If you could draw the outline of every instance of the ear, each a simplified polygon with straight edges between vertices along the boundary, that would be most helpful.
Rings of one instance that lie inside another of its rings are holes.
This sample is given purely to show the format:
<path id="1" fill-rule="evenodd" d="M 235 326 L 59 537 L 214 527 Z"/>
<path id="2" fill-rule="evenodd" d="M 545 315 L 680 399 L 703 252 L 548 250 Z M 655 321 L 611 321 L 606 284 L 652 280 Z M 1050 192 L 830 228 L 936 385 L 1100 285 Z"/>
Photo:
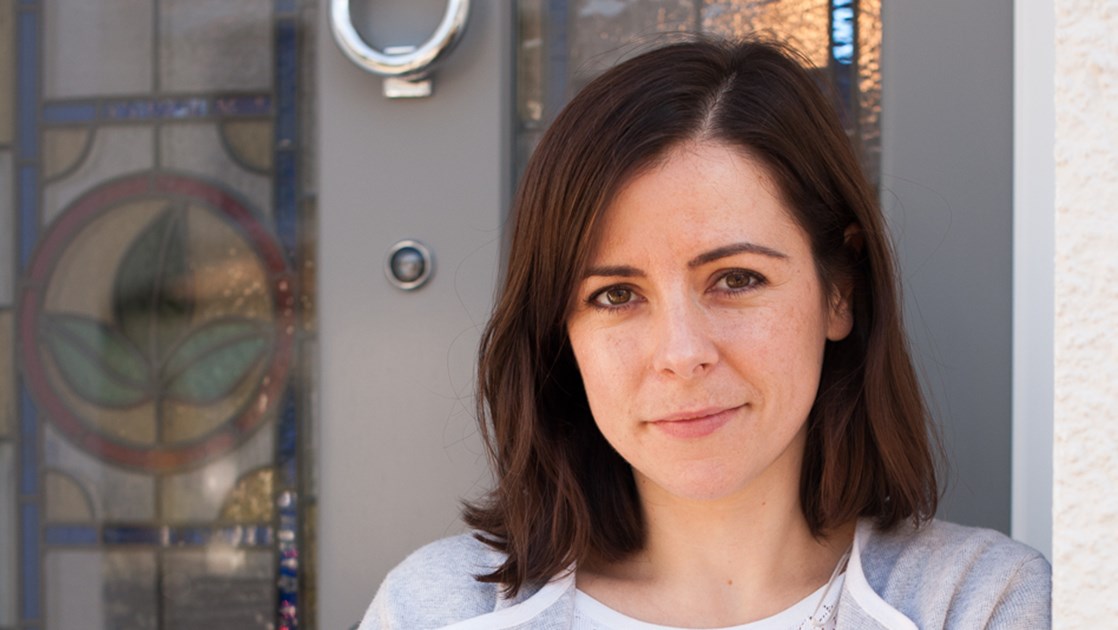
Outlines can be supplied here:
<path id="1" fill-rule="evenodd" d="M 829 304 L 827 339 L 833 341 L 840 341 L 850 334 L 853 326 L 853 309 L 852 304 L 853 278 L 843 278 L 832 289 Z M 860 226 L 851 223 L 844 231 L 844 248 L 854 257 L 858 257 L 863 248 L 863 236 Z"/>

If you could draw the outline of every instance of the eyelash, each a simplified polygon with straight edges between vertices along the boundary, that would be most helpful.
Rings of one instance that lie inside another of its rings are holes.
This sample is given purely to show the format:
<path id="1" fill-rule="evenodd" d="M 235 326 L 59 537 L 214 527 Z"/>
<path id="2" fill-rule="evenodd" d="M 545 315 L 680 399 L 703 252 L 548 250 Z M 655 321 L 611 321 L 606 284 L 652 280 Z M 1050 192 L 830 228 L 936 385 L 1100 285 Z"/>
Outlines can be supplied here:
<path id="1" fill-rule="evenodd" d="M 738 294 L 751 291 L 761 287 L 767 283 L 767 279 L 761 274 L 756 272 L 743 269 L 729 269 L 719 274 L 716 278 L 716 286 L 724 282 L 729 276 L 739 274 L 743 275 L 748 284 L 746 286 L 737 288 L 729 287 L 720 290 L 726 293 L 733 294 Z"/>
<path id="2" fill-rule="evenodd" d="M 622 284 L 604 287 L 592 293 L 585 301 L 589 306 L 598 310 L 616 313 L 629 309 L 642 301 L 631 286 Z M 765 285 L 768 281 L 762 274 L 744 269 L 729 269 L 717 274 L 712 289 L 726 295 L 732 296 L 753 291 Z M 630 299 L 622 304 L 608 304 L 600 301 L 610 292 L 619 290 L 629 291 Z M 744 275 L 747 285 L 742 287 L 718 287 L 730 277 L 738 274 Z"/>

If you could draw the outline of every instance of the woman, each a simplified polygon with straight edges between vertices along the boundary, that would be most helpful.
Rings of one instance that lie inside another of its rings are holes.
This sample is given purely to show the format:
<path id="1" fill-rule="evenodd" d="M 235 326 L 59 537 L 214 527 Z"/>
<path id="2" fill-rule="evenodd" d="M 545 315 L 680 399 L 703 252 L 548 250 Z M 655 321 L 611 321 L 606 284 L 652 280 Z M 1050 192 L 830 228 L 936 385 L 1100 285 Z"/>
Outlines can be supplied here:
<path id="1" fill-rule="evenodd" d="M 937 490 L 927 416 L 905 343 L 891 256 L 881 214 L 835 114 L 793 54 L 775 44 L 695 41 L 657 49 L 617 66 L 587 86 L 558 117 L 533 154 L 517 197 L 507 276 L 480 348 L 479 414 L 495 471 L 496 489 L 464 514 L 475 533 L 441 541 L 417 551 L 387 577 L 371 606 L 362 628 L 885 628 L 1040 628 L 1049 626 L 1050 567 L 1040 554 L 993 532 L 934 522 Z"/>

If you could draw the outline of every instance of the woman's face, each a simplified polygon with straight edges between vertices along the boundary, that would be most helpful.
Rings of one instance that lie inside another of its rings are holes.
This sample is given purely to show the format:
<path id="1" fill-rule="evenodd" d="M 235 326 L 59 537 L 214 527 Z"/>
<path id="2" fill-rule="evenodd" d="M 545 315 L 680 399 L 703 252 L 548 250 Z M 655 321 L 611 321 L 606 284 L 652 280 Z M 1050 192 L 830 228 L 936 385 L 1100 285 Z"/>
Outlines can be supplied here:
<path id="1" fill-rule="evenodd" d="M 588 269 L 579 283 L 567 329 L 595 421 L 606 439 L 633 467 L 643 498 L 656 491 L 691 499 L 716 499 L 798 485 L 807 417 L 817 393 L 825 341 L 845 338 L 852 326 L 847 300 L 820 285 L 807 236 L 778 197 L 777 186 L 760 165 L 737 149 L 714 143 L 689 143 L 673 149 L 664 161 L 629 181 L 605 213 Z"/>

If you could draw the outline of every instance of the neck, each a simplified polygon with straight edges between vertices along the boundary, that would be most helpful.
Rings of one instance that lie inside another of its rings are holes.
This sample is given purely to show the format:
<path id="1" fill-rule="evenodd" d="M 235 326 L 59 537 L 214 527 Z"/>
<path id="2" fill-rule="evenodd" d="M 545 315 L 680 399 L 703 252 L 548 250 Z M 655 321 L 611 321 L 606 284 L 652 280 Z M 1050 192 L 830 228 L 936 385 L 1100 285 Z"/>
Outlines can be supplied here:
<path id="1" fill-rule="evenodd" d="M 834 565 L 849 545 L 853 535 L 853 522 L 817 538 L 811 534 L 798 499 L 798 487 L 782 492 L 749 493 L 716 501 L 694 501 L 642 492 L 647 531 L 646 546 L 634 560 L 643 578 L 692 585 L 709 593 L 713 590 L 740 592 L 744 597 L 754 593 L 759 601 L 771 601 L 783 592 L 799 594 L 788 603 L 793 603 L 820 586 L 829 578 Z"/>
<path id="2" fill-rule="evenodd" d="M 786 609 L 825 584 L 853 539 L 854 523 L 850 522 L 816 537 L 812 535 L 799 502 L 798 475 L 786 475 L 778 483 L 758 483 L 735 495 L 714 500 L 699 500 L 669 495 L 637 474 L 646 526 L 646 545 L 631 558 L 607 566 L 593 565 L 579 586 L 619 610 L 642 611 L 640 618 L 668 625 L 700 624 L 706 627 L 734 625 L 762 619 Z"/>
<path id="3" fill-rule="evenodd" d="M 643 502 L 647 534 L 646 545 L 641 556 L 648 570 L 667 575 L 690 573 L 709 576 L 713 580 L 715 574 L 734 573 L 740 581 L 755 582 L 746 574 L 753 573 L 760 577 L 774 575 L 773 569 L 785 565 L 790 553 L 799 556 L 817 546 L 799 509 L 798 501 L 783 501 L 779 498 L 737 497 L 717 502 L 700 502 L 661 497 L 650 497 Z"/>

